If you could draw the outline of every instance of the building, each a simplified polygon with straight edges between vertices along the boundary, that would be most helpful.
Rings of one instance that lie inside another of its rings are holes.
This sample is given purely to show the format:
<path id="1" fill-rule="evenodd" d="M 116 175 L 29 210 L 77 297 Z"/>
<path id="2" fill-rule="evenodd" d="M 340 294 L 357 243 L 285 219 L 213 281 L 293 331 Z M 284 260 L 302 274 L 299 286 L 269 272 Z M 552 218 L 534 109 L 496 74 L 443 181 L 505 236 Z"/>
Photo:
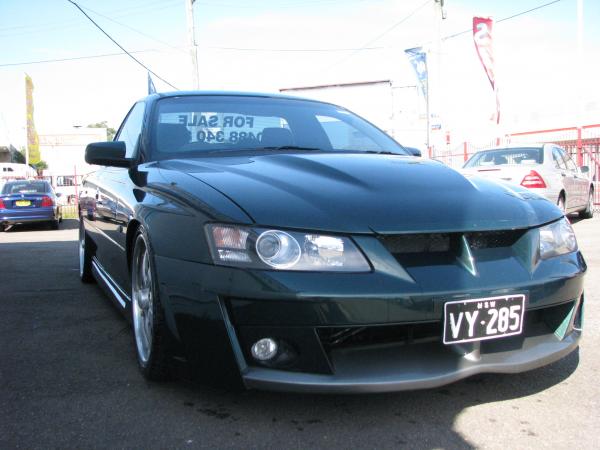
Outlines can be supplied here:
<path id="1" fill-rule="evenodd" d="M 0 163 L 25 163 L 25 159 L 23 155 L 10 143 L 6 142 L 7 143 L 0 143 Z"/>

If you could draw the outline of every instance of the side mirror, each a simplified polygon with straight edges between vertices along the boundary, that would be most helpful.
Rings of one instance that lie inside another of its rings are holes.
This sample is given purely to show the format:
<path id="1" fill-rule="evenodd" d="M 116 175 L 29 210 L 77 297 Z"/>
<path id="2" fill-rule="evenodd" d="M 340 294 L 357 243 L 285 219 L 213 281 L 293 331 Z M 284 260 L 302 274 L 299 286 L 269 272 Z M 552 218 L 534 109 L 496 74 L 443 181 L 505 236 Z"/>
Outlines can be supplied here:
<path id="1" fill-rule="evenodd" d="M 421 149 L 420 151 L 419 149 L 412 147 L 402 147 L 407 151 L 413 156 L 417 157 L 421 157 L 422 155 Z"/>
<path id="2" fill-rule="evenodd" d="M 131 167 L 133 160 L 125 157 L 126 151 L 126 147 L 124 141 L 111 141 L 107 142 L 101 142 L 91 143 L 87 145 L 85 153 L 85 161 L 89 164 L 118 167 Z"/>
<path id="3" fill-rule="evenodd" d="M 60 198 L 63 194 L 59 192 L 56 192 L 55 194 L 57 198 Z"/>
<path id="4" fill-rule="evenodd" d="M 580 169 L 581 173 L 586 174 L 584 173 L 589 173 L 589 167 L 587 166 L 581 166 Z"/>

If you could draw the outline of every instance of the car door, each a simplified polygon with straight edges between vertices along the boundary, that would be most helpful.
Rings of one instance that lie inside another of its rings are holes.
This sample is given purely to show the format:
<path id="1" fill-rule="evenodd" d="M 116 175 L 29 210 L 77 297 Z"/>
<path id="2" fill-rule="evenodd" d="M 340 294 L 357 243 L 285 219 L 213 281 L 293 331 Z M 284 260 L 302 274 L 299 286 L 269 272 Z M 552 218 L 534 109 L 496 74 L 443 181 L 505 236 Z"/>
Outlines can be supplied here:
<path id="1" fill-rule="evenodd" d="M 574 200 L 576 208 L 580 209 L 586 206 L 588 197 L 588 180 L 586 176 L 582 174 L 580 170 L 577 166 L 575 162 L 568 152 L 565 151 L 565 160 L 567 167 L 568 171 L 573 174 L 574 178 L 574 186 L 576 193 L 576 200 Z"/>
<path id="2" fill-rule="evenodd" d="M 104 266 L 114 280 L 124 292 L 128 293 L 130 286 L 126 252 L 126 233 L 128 222 L 132 214 L 127 192 L 132 190 L 127 168 L 120 168 L 112 167 L 106 169 L 103 178 L 102 186 L 103 190 L 102 195 L 106 195 L 106 200 L 110 206 L 110 219 L 104 220 L 104 229 L 109 241 L 109 248 L 105 255 L 107 259 Z M 115 137 L 115 141 L 124 141 L 126 148 L 126 157 L 129 158 L 136 154 L 140 135 L 142 130 L 145 108 L 145 102 L 138 102 L 133 106 Z"/>
<path id="3" fill-rule="evenodd" d="M 565 205 L 565 210 L 568 211 L 572 210 L 577 204 L 577 188 L 574 174 L 568 170 L 566 162 L 566 154 L 562 148 L 554 146 L 552 150 L 554 160 L 556 164 L 558 172 L 559 172 L 562 179 L 562 187 L 565 193 L 566 198 Z"/>

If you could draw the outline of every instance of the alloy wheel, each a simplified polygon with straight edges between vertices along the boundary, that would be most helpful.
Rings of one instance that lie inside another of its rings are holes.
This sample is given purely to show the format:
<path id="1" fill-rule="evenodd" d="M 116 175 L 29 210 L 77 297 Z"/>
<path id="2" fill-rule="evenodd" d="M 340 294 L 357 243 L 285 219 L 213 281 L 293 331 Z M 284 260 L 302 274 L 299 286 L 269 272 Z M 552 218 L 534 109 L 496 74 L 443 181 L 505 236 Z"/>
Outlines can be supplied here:
<path id="1" fill-rule="evenodd" d="M 80 231 L 79 246 L 79 271 L 80 277 L 83 277 L 84 272 L 85 260 L 85 239 L 84 235 Z"/>
<path id="2" fill-rule="evenodd" d="M 153 301 L 152 284 L 153 282 L 148 250 L 145 242 L 143 238 L 139 235 L 135 248 L 132 269 L 132 311 L 135 337 L 138 354 L 141 361 L 142 365 L 146 365 L 150 357 L 152 347 L 153 333 Z"/>

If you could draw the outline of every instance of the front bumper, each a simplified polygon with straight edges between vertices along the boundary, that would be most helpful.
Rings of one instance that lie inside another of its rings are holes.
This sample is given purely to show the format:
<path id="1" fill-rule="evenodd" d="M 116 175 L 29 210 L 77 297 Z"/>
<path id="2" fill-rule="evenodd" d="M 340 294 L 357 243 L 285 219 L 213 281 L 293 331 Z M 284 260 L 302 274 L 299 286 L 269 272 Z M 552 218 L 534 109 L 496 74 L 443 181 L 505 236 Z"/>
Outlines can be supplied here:
<path id="1" fill-rule="evenodd" d="M 453 382 L 477 373 L 490 372 L 511 373 L 534 369 L 562 358 L 577 347 L 580 338 L 585 261 L 579 252 L 532 263 L 513 252 L 495 250 L 479 254 L 477 274 L 469 274 L 458 264 L 412 267 L 407 270 L 364 240 L 360 245 L 374 265 L 373 272 L 361 274 L 327 273 L 300 273 L 235 269 L 157 256 L 156 261 L 162 296 L 169 299 L 165 304 L 167 320 L 188 361 L 217 370 L 223 366 L 224 355 L 228 355 L 247 388 L 303 392 L 380 392 L 429 388 Z M 448 301 L 518 294 L 527 294 L 526 325 L 522 335 L 470 344 L 445 345 L 441 342 L 443 305 Z M 253 360 L 250 350 L 253 343 L 266 336 L 283 342 L 291 350 L 289 359 L 267 364 Z M 325 337 L 338 329 L 373 331 L 374 339 L 353 342 L 349 345 L 332 345 Z M 383 339 L 377 337 L 384 328 Z"/>
<path id="2" fill-rule="evenodd" d="M 432 388 L 451 383 L 476 374 L 489 372 L 500 373 L 515 373 L 531 370 L 549 364 L 562 358 L 577 348 L 581 332 L 574 331 L 562 340 L 551 334 L 526 338 L 518 350 L 487 354 L 481 354 L 477 350 L 460 355 L 434 344 L 415 346 L 405 348 L 392 346 L 374 351 L 367 349 L 350 350 L 337 355 L 334 360 L 335 374 L 328 375 L 293 372 L 253 367 L 249 368 L 243 376 L 246 386 L 250 388 L 293 392 L 322 393 L 374 393 Z"/>

